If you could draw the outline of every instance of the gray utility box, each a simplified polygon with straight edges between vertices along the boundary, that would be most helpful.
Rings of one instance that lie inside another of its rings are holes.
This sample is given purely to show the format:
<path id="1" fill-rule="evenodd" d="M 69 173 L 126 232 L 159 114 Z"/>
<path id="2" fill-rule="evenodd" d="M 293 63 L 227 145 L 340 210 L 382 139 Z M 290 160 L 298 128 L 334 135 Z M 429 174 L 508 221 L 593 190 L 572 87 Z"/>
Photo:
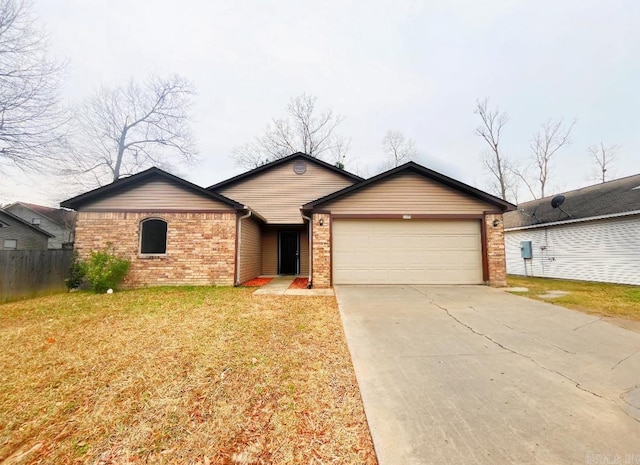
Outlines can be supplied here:
<path id="1" fill-rule="evenodd" d="M 522 241 L 520 244 L 521 253 L 521 257 L 524 259 L 532 259 L 532 242 L 530 241 Z"/>

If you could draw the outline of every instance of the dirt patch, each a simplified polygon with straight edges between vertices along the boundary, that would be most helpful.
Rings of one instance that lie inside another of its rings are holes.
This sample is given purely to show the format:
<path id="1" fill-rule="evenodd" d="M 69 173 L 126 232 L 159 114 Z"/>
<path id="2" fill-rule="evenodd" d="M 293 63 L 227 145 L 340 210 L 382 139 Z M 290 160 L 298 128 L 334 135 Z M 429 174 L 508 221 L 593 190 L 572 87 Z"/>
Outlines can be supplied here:
<path id="1" fill-rule="evenodd" d="M 295 278 L 294 280 L 289 287 L 289 289 L 307 289 L 308 285 L 308 278 Z"/>
<path id="2" fill-rule="evenodd" d="M 539 294 L 538 297 L 542 299 L 548 300 L 555 299 L 559 297 L 563 297 L 570 294 L 570 293 L 566 291 L 556 290 L 550 290 L 543 294 Z"/>
<path id="3" fill-rule="evenodd" d="M 254 278 L 242 284 L 243 287 L 260 287 L 267 284 L 272 281 L 273 278 Z"/>

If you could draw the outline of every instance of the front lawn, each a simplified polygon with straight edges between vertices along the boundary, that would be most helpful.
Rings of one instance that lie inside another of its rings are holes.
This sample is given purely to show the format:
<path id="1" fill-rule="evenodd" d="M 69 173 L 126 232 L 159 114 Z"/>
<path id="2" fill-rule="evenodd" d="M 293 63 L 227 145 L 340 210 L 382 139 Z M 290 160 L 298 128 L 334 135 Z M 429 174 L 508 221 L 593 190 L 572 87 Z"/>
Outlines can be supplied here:
<path id="1" fill-rule="evenodd" d="M 336 305 L 333 297 L 252 296 L 253 289 L 213 288 L 156 288 L 101 295 L 78 293 L 52 296 L 0 305 L 0 463 L 161 463 L 224 464 L 377 463 Z"/>
<path id="2" fill-rule="evenodd" d="M 507 280 L 510 287 L 528 287 L 528 292 L 518 294 L 539 300 L 543 300 L 574 309 L 597 315 L 640 321 L 640 286 L 633 286 L 591 282 L 541 278 L 530 278 L 510 275 Z M 550 299 L 544 299 L 538 296 L 554 290 L 568 291 L 567 295 Z"/>

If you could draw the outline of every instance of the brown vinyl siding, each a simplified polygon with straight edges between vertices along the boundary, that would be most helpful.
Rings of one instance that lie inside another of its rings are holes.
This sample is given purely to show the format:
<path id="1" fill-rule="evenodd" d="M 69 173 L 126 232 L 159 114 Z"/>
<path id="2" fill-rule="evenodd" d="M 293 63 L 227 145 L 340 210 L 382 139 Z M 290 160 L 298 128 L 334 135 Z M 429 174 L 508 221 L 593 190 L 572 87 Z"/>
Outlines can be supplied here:
<path id="1" fill-rule="evenodd" d="M 236 201 L 249 206 L 266 219 L 269 224 L 304 224 L 299 210 L 302 205 L 346 187 L 353 185 L 354 181 L 311 162 L 306 162 L 306 173 L 299 175 L 293 171 L 295 160 L 270 169 L 232 185 L 220 188 L 219 193 Z"/>
<path id="2" fill-rule="evenodd" d="M 306 227 L 300 231 L 299 239 L 300 241 L 300 275 L 304 276 L 309 274 L 309 241 L 308 236 L 307 229 Z"/>
<path id="3" fill-rule="evenodd" d="M 274 228 L 266 228 L 263 230 L 262 241 L 262 274 L 267 275 L 273 275 L 277 274 L 277 267 L 278 259 L 277 255 L 278 251 L 278 231 Z"/>
<path id="4" fill-rule="evenodd" d="M 260 275 L 262 270 L 262 246 L 260 228 L 259 224 L 251 218 L 241 220 L 241 226 L 240 255 L 240 273 L 239 282 L 243 283 Z"/>
<path id="5" fill-rule="evenodd" d="M 231 210 L 229 205 L 214 199 L 189 190 L 179 184 L 163 179 L 153 179 L 86 204 L 82 206 L 81 211 L 94 211 L 151 210 L 155 211 L 182 210 Z"/>
<path id="6" fill-rule="evenodd" d="M 335 201 L 322 206 L 322 210 L 327 210 L 334 214 L 444 214 L 481 214 L 488 210 L 496 210 L 493 206 L 480 200 L 462 193 L 416 173 L 409 172 L 395 176 Z"/>

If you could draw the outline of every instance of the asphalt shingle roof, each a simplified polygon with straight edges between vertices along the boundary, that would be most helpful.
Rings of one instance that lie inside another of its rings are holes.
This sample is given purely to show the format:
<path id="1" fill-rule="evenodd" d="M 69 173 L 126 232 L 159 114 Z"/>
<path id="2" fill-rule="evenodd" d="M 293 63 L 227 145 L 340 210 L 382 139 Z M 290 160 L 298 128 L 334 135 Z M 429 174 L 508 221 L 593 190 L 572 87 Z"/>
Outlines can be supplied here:
<path id="1" fill-rule="evenodd" d="M 562 193 L 565 199 L 559 208 L 552 208 L 551 201 L 557 194 L 517 205 L 518 209 L 504 214 L 504 225 L 505 229 L 530 226 L 576 219 L 584 219 L 588 218 L 634 211 L 640 211 L 640 174 L 630 176 Z"/>

